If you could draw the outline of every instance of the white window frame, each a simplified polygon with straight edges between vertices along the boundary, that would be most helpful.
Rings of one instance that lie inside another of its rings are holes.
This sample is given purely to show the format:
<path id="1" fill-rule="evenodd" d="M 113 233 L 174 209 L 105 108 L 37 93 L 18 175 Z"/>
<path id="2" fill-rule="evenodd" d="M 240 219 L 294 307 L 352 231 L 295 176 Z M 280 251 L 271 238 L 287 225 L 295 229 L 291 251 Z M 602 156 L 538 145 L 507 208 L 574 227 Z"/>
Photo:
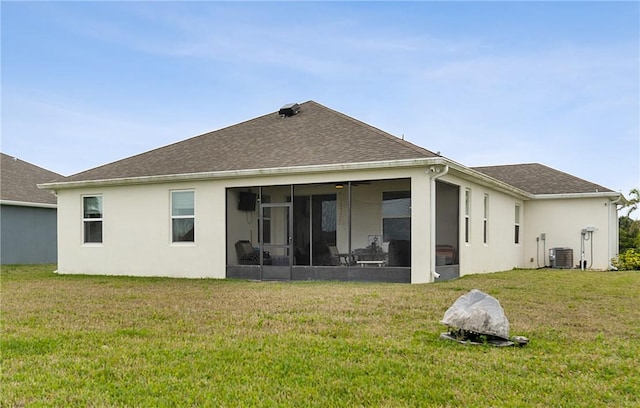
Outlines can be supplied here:
<path id="1" fill-rule="evenodd" d="M 102 246 L 104 242 L 104 202 L 102 194 L 82 194 L 81 197 L 82 225 L 81 226 L 82 245 L 87 246 Z M 85 198 L 91 198 L 94 197 L 99 198 L 100 208 L 100 218 L 89 218 L 85 217 Z M 97 223 L 101 223 L 101 234 L 100 241 L 87 241 L 86 230 L 86 223 Z"/>
<path id="2" fill-rule="evenodd" d="M 190 246 L 195 244 L 196 240 L 196 195 L 195 189 L 181 189 L 177 190 L 170 190 L 169 195 L 170 196 L 169 201 L 169 240 L 171 245 L 185 246 L 184 245 Z M 184 193 L 187 192 L 191 192 L 193 195 L 193 215 L 173 215 L 173 207 L 174 193 Z M 189 241 L 174 241 L 174 234 L 173 227 L 174 223 L 173 221 L 178 219 L 192 219 L 193 221 L 194 234 L 193 235 L 193 240 Z"/>
<path id="3" fill-rule="evenodd" d="M 469 188 L 465 188 L 464 195 L 464 241 L 468 246 L 471 242 L 471 204 L 472 206 L 471 189 Z"/>
<path id="4" fill-rule="evenodd" d="M 483 210 L 483 243 L 488 246 L 489 240 L 489 229 L 488 231 L 489 224 L 488 226 L 489 218 L 489 194 L 484 193 Z"/>
<path id="5" fill-rule="evenodd" d="M 516 203 L 514 209 L 514 242 L 516 245 L 520 245 L 520 240 L 521 232 L 520 230 L 521 208 L 520 204 Z"/>

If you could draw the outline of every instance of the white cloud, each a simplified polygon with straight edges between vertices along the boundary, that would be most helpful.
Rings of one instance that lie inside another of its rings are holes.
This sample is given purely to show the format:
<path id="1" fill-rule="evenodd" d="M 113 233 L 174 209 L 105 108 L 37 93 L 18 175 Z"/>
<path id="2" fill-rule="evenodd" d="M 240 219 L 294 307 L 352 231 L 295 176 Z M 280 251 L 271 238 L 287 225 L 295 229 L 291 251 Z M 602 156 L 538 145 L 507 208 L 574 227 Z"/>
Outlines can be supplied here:
<path id="1" fill-rule="evenodd" d="M 326 4 L 296 5 L 316 12 L 292 16 L 264 11 L 287 8 L 285 3 L 246 6 L 232 3 L 204 3 L 196 8 L 182 3 L 151 4 L 134 2 L 83 6 L 41 5 L 64 32 L 83 41 L 71 44 L 81 56 L 87 46 L 105 50 L 110 58 L 121 60 L 133 55 L 141 61 L 154 62 L 140 72 L 150 76 L 145 84 L 119 83 L 117 73 L 107 83 L 118 89 L 100 89 L 99 84 L 90 83 L 106 96 L 104 101 L 94 96 L 60 95 L 50 90 L 3 89 L 4 109 L 8 107 L 18 116 L 10 118 L 3 144 L 25 148 L 34 142 L 20 141 L 19 135 L 48 135 L 34 149 L 53 149 L 63 158 L 65 149 L 73 151 L 74 160 L 64 160 L 65 172 L 77 171 L 272 111 L 284 103 L 312 99 L 423 146 L 467 165 L 536 161 L 554 165 L 588 179 L 595 173 L 599 182 L 614 189 L 625 174 L 638 174 L 639 55 L 637 38 L 630 43 L 603 41 L 598 45 L 569 38 L 516 48 L 478 32 L 454 33 L 433 31 L 429 26 L 394 24 L 377 25 L 359 13 L 322 12 Z M 617 168 L 596 169 L 590 162 L 615 159 Z M 51 87 L 63 93 L 62 86 L 51 78 Z M 157 74 L 157 67 L 168 68 Z"/>

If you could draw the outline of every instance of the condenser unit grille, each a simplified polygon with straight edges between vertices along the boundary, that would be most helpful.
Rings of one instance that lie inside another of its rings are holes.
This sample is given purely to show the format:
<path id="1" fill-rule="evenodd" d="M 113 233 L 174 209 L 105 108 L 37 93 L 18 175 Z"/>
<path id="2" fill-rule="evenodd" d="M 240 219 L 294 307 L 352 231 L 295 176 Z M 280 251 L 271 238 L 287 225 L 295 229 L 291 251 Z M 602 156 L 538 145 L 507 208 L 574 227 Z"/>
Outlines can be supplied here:
<path id="1" fill-rule="evenodd" d="M 549 257 L 552 268 L 573 268 L 573 250 L 570 248 L 551 248 L 550 251 L 550 255 Z"/>

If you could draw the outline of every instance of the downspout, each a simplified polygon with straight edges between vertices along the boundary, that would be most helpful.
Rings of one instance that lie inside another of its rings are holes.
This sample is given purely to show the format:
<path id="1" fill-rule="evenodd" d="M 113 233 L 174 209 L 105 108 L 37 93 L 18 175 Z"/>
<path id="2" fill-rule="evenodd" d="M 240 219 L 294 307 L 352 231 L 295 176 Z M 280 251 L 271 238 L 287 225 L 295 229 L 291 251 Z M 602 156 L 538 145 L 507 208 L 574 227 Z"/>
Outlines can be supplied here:
<path id="1" fill-rule="evenodd" d="M 608 216 L 608 235 L 607 250 L 609 266 L 609 270 L 613 270 L 614 271 L 618 269 L 612 264 L 612 259 L 613 257 L 611 252 L 612 242 L 612 235 L 616 236 L 616 239 L 620 239 L 617 236 L 618 222 L 616 222 L 616 228 L 611 232 L 611 214 L 612 212 L 611 205 L 616 205 L 616 208 L 623 198 L 622 193 L 619 197 L 614 200 L 610 200 L 607 206 Z M 617 207 L 616 209 L 616 218 L 617 216 Z"/>
<path id="2" fill-rule="evenodd" d="M 348 187 L 348 215 L 347 213 L 348 221 L 348 246 L 349 262 L 351 259 L 355 259 L 352 250 L 352 184 L 350 180 L 347 185 Z"/>
<path id="3" fill-rule="evenodd" d="M 430 177 L 430 252 L 430 271 L 434 281 L 441 276 L 436 271 L 436 183 L 436 179 L 440 178 L 447 174 L 449 170 L 449 166 L 447 165 L 442 166 L 430 166 L 426 172 Z"/>

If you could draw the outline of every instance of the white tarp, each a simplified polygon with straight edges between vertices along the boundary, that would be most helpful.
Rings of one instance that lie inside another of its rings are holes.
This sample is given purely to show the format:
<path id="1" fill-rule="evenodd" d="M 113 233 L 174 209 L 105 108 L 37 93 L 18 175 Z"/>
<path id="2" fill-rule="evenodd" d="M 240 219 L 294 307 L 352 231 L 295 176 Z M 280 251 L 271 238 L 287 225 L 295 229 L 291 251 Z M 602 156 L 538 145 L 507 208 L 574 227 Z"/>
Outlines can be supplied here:
<path id="1" fill-rule="evenodd" d="M 494 336 L 509 340 L 509 323 L 506 317 L 503 309 L 497 299 L 477 289 L 473 289 L 468 293 L 458 298 L 450 308 L 446 311 L 441 323 L 451 327 L 474 333 Z"/>

